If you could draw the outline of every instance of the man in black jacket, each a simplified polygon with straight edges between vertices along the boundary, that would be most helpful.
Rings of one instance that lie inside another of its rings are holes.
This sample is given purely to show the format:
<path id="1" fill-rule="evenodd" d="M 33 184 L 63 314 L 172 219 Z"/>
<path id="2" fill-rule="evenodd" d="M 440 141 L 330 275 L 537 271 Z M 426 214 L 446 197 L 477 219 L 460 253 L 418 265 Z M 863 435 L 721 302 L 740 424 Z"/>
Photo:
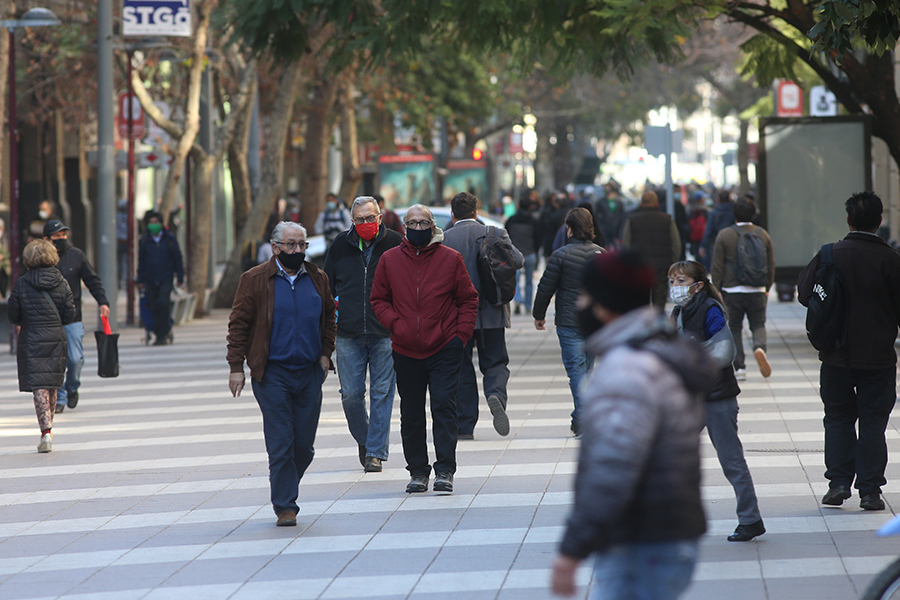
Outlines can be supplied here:
<path id="1" fill-rule="evenodd" d="M 651 265 L 656 269 L 657 283 L 651 295 L 651 301 L 658 309 L 663 309 L 668 298 L 668 270 L 670 265 L 679 260 L 682 250 L 681 238 L 675 222 L 671 216 L 661 210 L 658 198 L 655 192 L 649 191 L 643 194 L 641 204 L 626 221 L 623 229 L 622 242 L 624 247 L 632 247 L 641 251 Z"/>
<path id="2" fill-rule="evenodd" d="M 372 196 L 362 196 L 355 199 L 351 208 L 352 228 L 338 234 L 328 250 L 324 266 L 338 309 L 335 355 L 343 407 L 350 431 L 359 446 L 359 459 L 366 472 L 382 472 L 382 462 L 388 458 L 390 422 L 395 392 L 395 380 L 390 333 L 375 317 L 370 302 L 372 282 L 381 254 L 401 243 L 402 235 L 384 226 L 378 202 Z M 365 399 L 366 368 L 369 372 L 369 392 L 371 407 L 367 415 Z"/>
<path id="3" fill-rule="evenodd" d="M 145 216 L 147 232 L 139 242 L 139 254 L 137 278 L 137 284 L 144 292 L 150 309 L 153 315 L 153 322 L 156 339 L 154 345 L 164 345 L 172 343 L 171 326 L 171 303 L 170 296 L 173 290 L 173 278 L 177 277 L 179 287 L 184 281 L 184 270 L 181 251 L 176 236 L 163 226 L 162 215 L 154 211 L 148 211 Z"/>
<path id="4" fill-rule="evenodd" d="M 522 198 L 519 203 L 519 211 L 507 219 L 505 227 L 514 246 L 523 254 L 524 260 L 524 274 L 525 278 L 524 287 L 520 285 L 517 272 L 517 282 L 515 298 L 515 313 L 519 314 L 523 303 L 526 315 L 531 313 L 534 292 L 533 287 L 533 276 L 537 263 L 537 254 L 541 246 L 541 233 L 537 216 L 535 212 L 537 208 L 532 199 L 527 196 Z"/>
<path id="5" fill-rule="evenodd" d="M 64 326 L 68 345 L 66 377 L 64 384 L 57 393 L 56 413 L 61 413 L 67 405 L 72 410 L 77 406 L 79 399 L 80 376 L 84 363 L 83 339 L 84 333 L 81 302 L 82 281 L 86 285 L 99 306 L 100 315 L 108 319 L 110 312 L 109 305 L 101 280 L 81 250 L 68 243 L 68 233 L 70 229 L 59 220 L 54 219 L 47 222 L 43 228 L 44 238 L 50 241 L 56 248 L 59 255 L 59 261 L 56 266 L 63 275 L 72 291 L 75 307 L 75 318 L 73 322 Z"/>
<path id="6" fill-rule="evenodd" d="M 900 255 L 875 233 L 882 222 L 883 203 L 872 191 L 853 194 L 845 203 L 850 234 L 833 245 L 833 263 L 843 282 L 846 301 L 846 340 L 843 347 L 820 351 L 820 392 L 824 407 L 826 477 L 829 481 L 829 490 L 822 499 L 822 504 L 839 506 L 851 496 L 851 486 L 854 482 L 860 496 L 860 507 L 866 510 L 882 510 L 886 507 L 880 496 L 887 462 L 885 431 L 896 397 L 896 353 L 894 347 L 900 321 Z M 822 259 L 818 253 L 801 273 L 798 282 L 798 300 L 806 307 L 814 293 L 815 275 Z"/>

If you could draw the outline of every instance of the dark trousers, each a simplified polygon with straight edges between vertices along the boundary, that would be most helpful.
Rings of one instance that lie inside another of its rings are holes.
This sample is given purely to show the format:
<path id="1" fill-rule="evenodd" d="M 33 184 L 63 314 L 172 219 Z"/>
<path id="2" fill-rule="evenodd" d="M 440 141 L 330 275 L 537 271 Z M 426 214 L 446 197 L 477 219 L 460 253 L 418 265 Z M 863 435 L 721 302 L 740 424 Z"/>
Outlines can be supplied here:
<path id="1" fill-rule="evenodd" d="M 472 434 L 478 419 L 479 407 L 479 395 L 473 358 L 474 346 L 478 347 L 479 368 L 483 376 L 483 389 L 485 397 L 497 395 L 505 409 L 507 402 L 507 385 L 510 373 L 508 367 L 509 360 L 505 340 L 505 330 L 501 328 L 477 329 L 464 349 L 456 399 L 459 434 Z"/>
<path id="2" fill-rule="evenodd" d="M 145 283 L 145 292 L 148 306 L 153 315 L 154 329 L 157 340 L 164 339 L 168 334 L 171 328 L 171 302 L 170 297 L 174 287 L 173 279 L 169 278 L 159 283 Z"/>
<path id="3" fill-rule="evenodd" d="M 762 292 L 754 293 L 734 293 L 722 292 L 723 300 L 727 313 L 728 324 L 733 336 L 736 348 L 736 355 L 733 364 L 735 369 L 746 369 L 742 333 L 743 321 L 746 314 L 752 339 L 753 351 L 760 347 L 764 352 L 767 348 L 767 333 L 765 328 L 767 304 L 767 294 Z"/>
<path id="4" fill-rule="evenodd" d="M 412 474 L 430 474 L 431 468 L 428 457 L 425 405 L 426 391 L 430 394 L 432 422 L 432 432 L 436 458 L 434 469 L 437 473 L 448 471 L 452 473 L 456 472 L 457 418 L 456 395 L 464 344 L 457 336 L 436 353 L 425 359 L 413 359 L 394 352 L 393 357 L 397 380 L 397 390 L 400 396 L 401 434 L 403 449 L 408 471 Z"/>
<path id="5" fill-rule="evenodd" d="M 826 475 L 832 486 L 849 485 L 856 479 L 855 486 L 861 495 L 879 493 L 886 482 L 884 475 L 887 462 L 887 447 L 885 439 L 885 430 L 896 399 L 896 366 L 885 369 L 869 370 L 838 367 L 822 364 L 820 374 L 820 391 L 824 406 L 825 453 Z"/>
<path id="6" fill-rule="evenodd" d="M 324 380 L 324 372 L 318 361 L 299 369 L 269 362 L 266 366 L 262 381 L 252 380 L 253 391 L 262 413 L 265 442 L 269 461 L 269 474 L 272 505 L 276 514 L 286 510 L 298 511 L 297 499 L 299 482 L 314 457 L 314 442 L 322 404 L 322 384 Z"/>

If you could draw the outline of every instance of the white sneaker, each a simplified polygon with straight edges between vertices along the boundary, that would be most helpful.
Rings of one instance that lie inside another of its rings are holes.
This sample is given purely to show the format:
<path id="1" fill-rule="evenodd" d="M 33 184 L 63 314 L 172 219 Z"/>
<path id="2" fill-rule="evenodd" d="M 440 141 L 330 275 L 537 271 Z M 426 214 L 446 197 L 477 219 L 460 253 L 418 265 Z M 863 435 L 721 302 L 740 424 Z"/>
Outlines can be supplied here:
<path id="1" fill-rule="evenodd" d="M 737 381 L 746 381 L 746 370 L 744 369 L 736 369 L 735 372 L 735 377 Z"/>
<path id="2" fill-rule="evenodd" d="M 52 432 L 48 432 L 41 437 L 40 443 L 37 447 L 37 451 L 40 453 L 48 453 L 52 451 L 52 438 L 53 440 Z"/>

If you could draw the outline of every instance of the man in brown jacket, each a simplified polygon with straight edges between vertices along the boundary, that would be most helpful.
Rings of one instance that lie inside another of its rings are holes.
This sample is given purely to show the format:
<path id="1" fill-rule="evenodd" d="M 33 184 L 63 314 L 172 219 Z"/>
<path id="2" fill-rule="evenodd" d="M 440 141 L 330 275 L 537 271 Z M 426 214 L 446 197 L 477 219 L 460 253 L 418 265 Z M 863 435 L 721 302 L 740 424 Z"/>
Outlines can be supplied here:
<path id="1" fill-rule="evenodd" d="M 335 307 L 327 276 L 312 263 L 305 261 L 306 229 L 297 223 L 285 221 L 277 224 L 272 233 L 273 257 L 267 262 L 248 270 L 241 277 L 229 321 L 227 340 L 227 360 L 230 366 L 229 387 L 234 397 L 239 396 L 245 382 L 243 368 L 245 358 L 250 370 L 253 391 L 262 413 L 266 447 L 269 458 L 271 499 L 279 526 L 294 526 L 299 508 L 297 504 L 299 482 L 314 457 L 314 443 L 322 402 L 322 385 L 329 370 L 333 370 L 330 357 L 335 347 Z"/>
<path id="2" fill-rule="evenodd" d="M 655 192 L 649 191 L 643 194 L 641 204 L 631 215 L 623 227 L 622 240 L 624 247 L 631 247 L 640 251 L 643 257 L 655 269 L 657 280 L 651 294 L 652 304 L 662 310 L 668 298 L 668 272 L 670 265 L 680 259 L 682 244 L 674 219 L 660 209 L 658 198 Z"/>
<path id="3" fill-rule="evenodd" d="M 722 229 L 717 236 L 714 243 L 711 273 L 712 282 L 719 288 L 722 294 L 729 324 L 736 345 L 736 356 L 733 363 L 736 380 L 741 381 L 746 380 L 746 367 L 742 336 L 743 318 L 747 316 L 752 339 L 753 349 L 761 374 L 765 377 L 771 376 L 771 367 L 766 354 L 767 336 L 765 326 L 768 291 L 774 283 L 775 271 L 775 260 L 772 240 L 765 230 L 751 222 L 756 214 L 756 206 L 751 200 L 742 198 L 735 202 L 733 208 L 736 224 Z M 741 281 L 741 276 L 736 271 L 739 241 L 743 234 L 754 234 L 761 239 L 765 249 L 765 274 L 760 281 Z"/>

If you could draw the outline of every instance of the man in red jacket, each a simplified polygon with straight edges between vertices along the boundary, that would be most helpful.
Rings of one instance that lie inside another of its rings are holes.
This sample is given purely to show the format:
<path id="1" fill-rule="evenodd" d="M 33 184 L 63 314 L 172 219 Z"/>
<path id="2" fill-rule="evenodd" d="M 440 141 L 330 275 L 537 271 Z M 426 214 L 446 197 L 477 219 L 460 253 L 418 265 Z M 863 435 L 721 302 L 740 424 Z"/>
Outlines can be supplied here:
<path id="1" fill-rule="evenodd" d="M 434 444 L 436 457 L 434 491 L 452 492 L 456 468 L 457 420 L 456 393 L 464 347 L 473 334 L 478 306 L 478 295 L 470 279 L 461 254 L 442 244 L 443 232 L 436 227 L 431 210 L 421 205 L 413 205 L 406 214 L 406 235 L 399 246 L 386 251 L 379 262 L 373 282 L 370 302 L 377 319 L 390 331 L 401 413 L 401 438 L 411 480 L 406 489 L 407 493 L 427 491 L 432 467 L 428 459 L 425 407 L 426 390 L 430 393 Z"/>

